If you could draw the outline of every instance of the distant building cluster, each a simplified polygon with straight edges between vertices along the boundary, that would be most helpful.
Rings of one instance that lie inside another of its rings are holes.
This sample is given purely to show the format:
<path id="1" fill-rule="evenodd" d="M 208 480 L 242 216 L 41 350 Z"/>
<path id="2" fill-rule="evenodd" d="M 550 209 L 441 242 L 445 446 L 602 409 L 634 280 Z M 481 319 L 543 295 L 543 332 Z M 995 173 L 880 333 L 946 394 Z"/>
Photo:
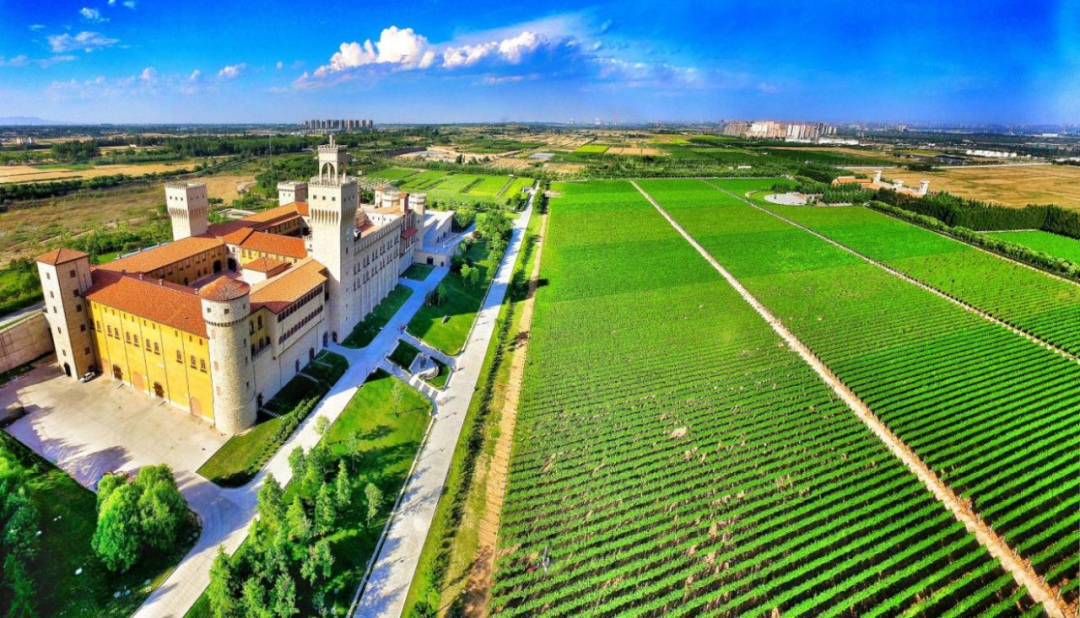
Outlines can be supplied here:
<path id="1" fill-rule="evenodd" d="M 723 134 L 728 136 L 761 139 L 782 139 L 788 141 L 813 141 L 825 136 L 836 135 L 836 127 L 825 123 L 789 123 L 766 120 L 764 121 L 733 121 L 726 123 Z"/>
<path id="2" fill-rule="evenodd" d="M 988 150 L 974 149 L 969 149 L 964 153 L 971 156 L 994 158 L 1015 158 L 1019 156 L 1016 152 Z"/>
<path id="3" fill-rule="evenodd" d="M 314 119 L 304 121 L 304 127 L 309 130 L 354 131 L 362 131 L 374 129 L 373 120 L 369 119 L 365 120 L 349 119 Z"/>
<path id="4" fill-rule="evenodd" d="M 864 189 L 876 191 L 882 189 L 887 189 L 902 194 L 921 197 L 927 195 L 929 189 L 930 181 L 925 179 L 921 181 L 918 189 L 904 186 L 904 180 L 895 180 L 891 184 L 882 180 L 882 170 L 875 170 L 874 174 L 872 179 L 858 178 L 854 176 L 841 176 L 833 180 L 831 184 L 835 187 L 846 184 L 858 184 Z"/>

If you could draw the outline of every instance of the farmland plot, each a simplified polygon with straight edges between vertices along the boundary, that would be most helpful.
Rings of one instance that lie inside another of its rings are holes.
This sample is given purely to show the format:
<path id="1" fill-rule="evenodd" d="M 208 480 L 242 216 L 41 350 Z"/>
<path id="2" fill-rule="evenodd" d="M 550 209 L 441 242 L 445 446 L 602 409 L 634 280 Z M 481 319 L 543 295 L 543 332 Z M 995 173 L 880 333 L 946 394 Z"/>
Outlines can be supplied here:
<path id="1" fill-rule="evenodd" d="M 491 611 L 508 616 L 629 616 L 770 615 L 777 608 L 783 616 L 895 616 L 908 611 L 936 615 L 1042 615 L 1025 594 L 988 554 L 746 303 L 627 182 L 562 183 L 552 203 L 535 311 L 501 529 Z"/>
<path id="2" fill-rule="evenodd" d="M 1077 364 L 856 257 L 812 235 L 698 181 L 642 181 L 642 185 L 659 203 L 788 327 L 960 496 L 970 499 L 975 510 L 1052 585 L 1061 585 L 1066 601 L 1076 602 L 1080 559 L 1080 431 L 1075 419 L 1080 405 L 1080 368 Z"/>
<path id="3" fill-rule="evenodd" d="M 763 206 L 888 266 L 985 312 L 1013 326 L 1075 355 L 1080 355 L 1080 285 L 1051 276 L 989 254 L 972 246 L 875 211 L 862 208 L 815 208 L 780 206 L 761 202 Z"/>
<path id="4" fill-rule="evenodd" d="M 1076 264 L 1080 264 L 1080 240 L 1067 237 L 1043 231 L 1017 231 L 1013 232 L 995 232 L 990 234 L 991 236 L 1025 246 L 1031 249 L 1070 261 Z"/>

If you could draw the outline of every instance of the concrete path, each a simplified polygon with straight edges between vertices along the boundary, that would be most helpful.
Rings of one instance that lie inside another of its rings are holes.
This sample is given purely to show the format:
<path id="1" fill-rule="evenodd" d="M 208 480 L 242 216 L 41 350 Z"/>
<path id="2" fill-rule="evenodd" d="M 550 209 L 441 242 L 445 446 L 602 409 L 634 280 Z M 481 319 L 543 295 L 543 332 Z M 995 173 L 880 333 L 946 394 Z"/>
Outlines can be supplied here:
<path id="1" fill-rule="evenodd" d="M 349 369 L 312 413 L 258 475 L 246 486 L 234 489 L 223 489 L 196 475 L 195 480 L 183 493 L 202 521 L 203 529 L 196 546 L 184 558 L 173 573 L 147 600 L 135 614 L 135 618 L 182 618 L 209 584 L 209 570 L 218 547 L 223 546 L 228 553 L 234 552 L 246 537 L 255 513 L 258 492 L 268 474 L 272 474 L 283 486 L 292 478 L 287 456 L 299 445 L 309 451 L 322 437 L 315 431 L 316 419 L 324 415 L 332 422 L 340 415 L 357 390 L 396 344 L 400 328 L 407 324 L 423 304 L 427 294 L 437 286 L 448 272 L 448 268 L 436 268 L 423 283 L 402 279 L 401 283 L 415 291 L 369 346 L 362 349 L 350 349 L 334 344 L 327 348 L 349 359 Z"/>
<path id="2" fill-rule="evenodd" d="M 407 481 L 403 498 L 387 529 L 371 574 L 358 590 L 359 600 L 354 616 L 396 617 L 401 615 L 410 585 L 439 500 L 443 491 L 453 455 L 465 418 L 509 283 L 532 211 L 532 197 L 527 208 L 514 222 L 512 238 L 475 321 L 464 349 L 456 359 L 455 374 L 445 390 L 437 394 L 435 419 L 427 440 L 418 456 L 414 471 Z"/>

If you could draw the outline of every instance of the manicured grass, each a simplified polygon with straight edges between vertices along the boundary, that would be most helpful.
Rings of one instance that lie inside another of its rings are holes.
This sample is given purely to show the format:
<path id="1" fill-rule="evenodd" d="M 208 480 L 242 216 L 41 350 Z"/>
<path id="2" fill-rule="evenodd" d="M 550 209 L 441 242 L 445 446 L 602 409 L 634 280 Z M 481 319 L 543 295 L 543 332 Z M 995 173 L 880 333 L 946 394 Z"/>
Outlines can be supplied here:
<path id="1" fill-rule="evenodd" d="M 464 281 L 459 273 L 449 273 L 440 285 L 446 290 L 448 297 L 440 306 L 424 304 L 408 325 L 408 332 L 421 339 L 426 343 L 447 354 L 457 355 L 463 347 L 469 331 L 479 309 L 492 275 L 481 262 L 488 258 L 487 243 L 476 243 L 470 250 L 469 256 L 481 270 L 481 281 L 473 287 Z"/>
<path id="2" fill-rule="evenodd" d="M 263 408 L 280 416 L 260 413 L 256 426 L 247 432 L 230 438 L 197 472 L 212 482 L 225 487 L 240 487 L 249 482 L 275 453 L 295 429 L 296 425 L 305 418 L 348 368 L 348 362 L 339 355 L 324 350 L 297 376 L 291 379 Z"/>
<path id="3" fill-rule="evenodd" d="M 517 195 L 524 189 L 533 186 L 536 181 L 532 178 L 522 177 L 518 177 L 511 182 L 501 193 L 501 197 L 508 198 Z"/>
<path id="4" fill-rule="evenodd" d="M 96 495 L 78 484 L 64 472 L 38 456 L 6 433 L 0 431 L 0 466 L 17 465 L 26 470 L 26 488 L 38 513 L 40 551 L 29 567 L 35 584 L 37 608 L 39 616 L 92 617 L 129 617 L 152 590 L 161 584 L 193 543 L 194 529 L 184 530 L 181 546 L 169 554 L 150 553 L 125 574 L 109 573 L 92 552 L 91 539 L 96 527 Z M 0 589 L 0 609 L 8 606 L 8 589 Z M 117 591 L 122 592 L 119 599 L 113 597 Z"/>
<path id="5" fill-rule="evenodd" d="M 503 176 L 486 176 L 479 182 L 471 186 L 468 190 L 468 194 L 489 197 L 494 197 L 500 194 L 510 181 L 509 177 Z"/>
<path id="6" fill-rule="evenodd" d="M 1042 231 L 1023 231 L 1021 232 L 1000 232 L 990 233 L 992 237 L 1012 242 L 1049 255 L 1067 260 L 1075 264 L 1080 264 L 1080 240 Z"/>
<path id="7" fill-rule="evenodd" d="M 362 348 L 369 345 L 390 320 L 412 295 L 412 290 L 405 285 L 397 285 L 386 298 L 381 301 L 371 313 L 355 327 L 353 331 L 343 340 L 341 346 L 352 348 Z M 406 274 L 413 269 L 410 267 Z"/>
<path id="8" fill-rule="evenodd" d="M 356 393 L 322 439 L 322 443 L 330 448 L 330 470 L 337 470 L 337 460 L 344 458 L 349 466 L 352 490 L 352 506 L 338 514 L 333 533 L 329 536 L 334 562 L 331 577 L 325 587 L 335 592 L 327 595 L 326 601 L 334 615 L 343 615 L 350 603 L 418 450 L 430 419 L 431 405 L 427 398 L 383 371 L 376 371 Z M 385 496 L 378 516 L 367 527 L 364 489 L 369 482 L 377 485 Z M 303 616 L 316 616 L 311 604 L 310 587 L 299 585 L 297 602 Z M 209 604 L 204 594 L 187 614 L 186 618 L 212 618 Z M 292 482 L 286 488 L 285 500 L 288 504 L 297 493 L 309 499 L 317 489 Z M 394 395 L 395 383 L 402 394 L 401 406 L 395 410 Z"/>
<path id="9" fill-rule="evenodd" d="M 414 263 L 403 273 L 403 277 L 411 280 L 420 281 L 424 281 L 435 268 L 433 265 Z"/>
<path id="10" fill-rule="evenodd" d="M 444 388 L 450 376 L 451 372 L 448 366 L 438 360 L 433 358 L 432 360 L 438 369 L 438 371 L 434 377 L 428 378 L 424 380 L 440 390 Z"/>
<path id="11" fill-rule="evenodd" d="M 415 359 L 420 353 L 419 349 L 404 341 L 399 341 L 393 352 L 387 357 L 390 361 L 407 371 Z"/>

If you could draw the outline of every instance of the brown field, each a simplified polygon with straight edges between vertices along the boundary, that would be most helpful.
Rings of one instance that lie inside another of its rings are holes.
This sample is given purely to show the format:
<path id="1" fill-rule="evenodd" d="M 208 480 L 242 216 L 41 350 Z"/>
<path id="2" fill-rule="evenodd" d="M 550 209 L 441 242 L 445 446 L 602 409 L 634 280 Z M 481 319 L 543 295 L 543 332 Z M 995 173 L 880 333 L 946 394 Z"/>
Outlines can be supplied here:
<path id="1" fill-rule="evenodd" d="M 932 172 L 913 172 L 906 170 L 885 170 L 885 176 L 891 179 L 903 179 L 908 186 L 917 186 L 922 179 L 930 179 L 930 191 L 946 191 L 958 196 L 1020 207 L 1030 204 L 1055 204 L 1067 208 L 1080 210 L 1080 167 L 1068 166 L 1039 165 L 1035 166 L 1011 166 L 949 169 Z"/>
<path id="2" fill-rule="evenodd" d="M 608 149 L 605 154 L 631 156 L 665 156 L 670 153 L 660 149 L 648 147 L 629 147 L 615 146 Z"/>
<path id="3" fill-rule="evenodd" d="M 35 182 L 61 179 L 84 178 L 90 178 L 123 173 L 134 176 L 155 172 L 169 171 L 186 167 L 190 170 L 199 161 L 191 160 L 175 162 L 161 163 L 126 164 L 96 166 L 90 169 L 38 169 L 32 166 L 18 165 L 0 166 L 0 183 L 27 182 Z"/>
<path id="4" fill-rule="evenodd" d="M 898 164 L 902 164 L 911 163 L 911 160 L 896 156 L 888 152 L 875 150 L 863 149 L 848 147 L 789 147 L 784 150 L 792 150 L 813 151 L 840 154 L 845 154 L 850 156 L 857 157 L 894 160 Z"/>
<path id="5" fill-rule="evenodd" d="M 49 244 L 65 235 L 74 237 L 100 226 L 113 227 L 123 223 L 134 230 L 147 225 L 157 216 L 157 206 L 164 203 L 164 180 L 148 185 L 95 191 L 87 195 L 54 198 L 27 203 L 28 207 L 13 209 L 0 214 L 0 265 L 6 265 L 11 259 L 19 257 L 35 257 L 50 248 Z M 236 185 L 253 177 L 238 175 L 221 175 L 198 180 L 207 183 L 209 197 L 221 197 L 228 203 L 237 196 Z"/>

